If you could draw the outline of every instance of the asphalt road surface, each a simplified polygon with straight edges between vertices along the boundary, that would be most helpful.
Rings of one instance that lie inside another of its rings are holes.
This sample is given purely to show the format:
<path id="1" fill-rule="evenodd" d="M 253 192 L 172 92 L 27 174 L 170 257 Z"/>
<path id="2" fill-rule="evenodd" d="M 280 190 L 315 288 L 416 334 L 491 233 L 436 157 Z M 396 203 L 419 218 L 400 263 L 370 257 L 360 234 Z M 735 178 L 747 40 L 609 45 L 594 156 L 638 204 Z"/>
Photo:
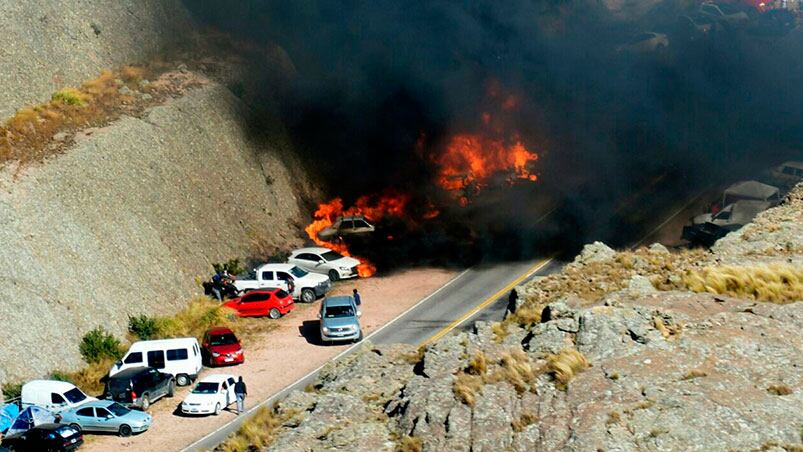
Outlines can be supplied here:
<path id="1" fill-rule="evenodd" d="M 562 265 L 549 258 L 528 261 L 482 265 L 468 269 L 413 307 L 366 338 L 376 344 L 406 343 L 416 345 L 434 341 L 454 330 L 467 329 L 477 320 L 501 320 L 505 313 L 511 288 L 537 277 L 541 277 L 558 270 Z M 268 406 L 284 398 L 293 390 L 301 390 L 317 378 L 319 368 L 276 394 L 266 401 L 250 409 L 246 413 L 184 449 L 186 451 L 199 451 L 212 449 L 224 441 L 230 434 L 234 433 L 245 420 L 262 406 Z M 354 351 L 358 344 L 347 349 L 334 359 Z"/>

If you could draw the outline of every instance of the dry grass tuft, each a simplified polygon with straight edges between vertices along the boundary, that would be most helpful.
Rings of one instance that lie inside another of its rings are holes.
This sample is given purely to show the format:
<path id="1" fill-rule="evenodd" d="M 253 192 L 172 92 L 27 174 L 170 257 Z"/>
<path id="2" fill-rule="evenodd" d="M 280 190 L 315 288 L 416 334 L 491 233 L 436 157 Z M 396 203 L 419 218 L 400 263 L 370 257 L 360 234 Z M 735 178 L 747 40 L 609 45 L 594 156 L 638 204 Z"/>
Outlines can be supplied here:
<path id="1" fill-rule="evenodd" d="M 669 324 L 665 323 L 662 317 L 656 316 L 653 319 L 653 323 L 655 327 L 662 335 L 665 339 L 672 340 L 679 336 L 682 330 L 682 325 L 673 323 Z"/>
<path id="2" fill-rule="evenodd" d="M 70 382 L 80 388 L 86 393 L 90 395 L 100 395 L 104 390 L 104 384 L 100 380 L 107 375 L 114 362 L 112 358 L 106 358 L 100 361 L 90 364 L 80 370 L 73 372 L 56 371 L 51 374 L 51 378 Z"/>
<path id="3" fill-rule="evenodd" d="M 397 445 L 396 450 L 398 452 L 423 452 L 423 443 L 422 439 L 417 437 L 411 436 L 403 436 Z"/>
<path id="4" fill-rule="evenodd" d="M 709 375 L 705 372 L 701 370 L 697 369 L 692 369 L 684 375 L 681 379 L 682 380 L 689 380 L 697 378 L 706 377 Z"/>
<path id="5" fill-rule="evenodd" d="M 190 301 L 187 306 L 172 317 L 163 317 L 157 318 L 157 329 L 159 338 L 183 337 L 194 337 L 201 339 L 206 330 L 214 326 L 226 326 L 232 328 L 238 320 L 246 320 L 237 318 L 235 311 L 225 307 L 220 304 L 205 297 L 198 297 Z"/>
<path id="6" fill-rule="evenodd" d="M 453 387 L 453 391 L 458 400 L 472 407 L 473 407 L 476 401 L 476 397 L 481 391 L 484 384 L 483 377 L 468 374 L 461 372 L 456 374 Z"/>
<path id="7" fill-rule="evenodd" d="M 621 421 L 621 416 L 619 412 L 613 411 L 608 413 L 608 417 L 605 424 L 609 426 L 619 424 Z"/>
<path id="8" fill-rule="evenodd" d="M 120 77 L 123 81 L 128 82 L 132 82 L 137 83 L 145 77 L 146 71 L 145 67 L 141 66 L 128 65 L 124 66 L 120 69 Z"/>
<path id="9" fill-rule="evenodd" d="M 487 360 L 486 356 L 483 351 L 478 351 L 469 363 L 466 372 L 471 375 L 484 376 L 487 372 Z"/>
<path id="10" fill-rule="evenodd" d="M 418 364 L 423 361 L 427 349 L 426 345 L 421 345 L 415 352 L 402 355 L 402 359 L 409 364 L 414 365 Z"/>
<path id="11" fill-rule="evenodd" d="M 525 352 L 519 349 L 516 349 L 509 352 L 503 353 L 500 362 L 500 369 L 490 377 L 490 381 L 506 381 L 512 385 L 518 393 L 522 393 L 528 389 L 531 382 L 534 381 L 538 374 L 531 364 L 529 358 Z"/>
<path id="12" fill-rule="evenodd" d="M 571 348 L 566 348 L 556 355 L 547 355 L 547 371 L 552 374 L 556 382 L 556 386 L 562 390 L 566 390 L 570 381 L 578 374 L 590 366 L 590 364 L 584 356 L 578 350 Z"/>
<path id="13" fill-rule="evenodd" d="M 788 395 L 793 393 L 792 389 L 788 386 L 784 384 L 774 384 L 767 387 L 767 391 L 773 395 L 782 396 Z"/>
<path id="14" fill-rule="evenodd" d="M 655 405 L 655 400 L 647 398 L 636 403 L 631 407 L 624 410 L 623 411 L 624 414 L 631 415 L 635 412 L 641 410 L 648 409 Z"/>
<path id="15" fill-rule="evenodd" d="M 216 450 L 227 452 L 241 452 L 253 450 L 259 450 L 268 445 L 274 440 L 277 429 L 286 421 L 285 416 L 281 416 L 272 409 L 265 407 L 258 409 L 256 414 L 242 424 L 236 433 L 230 437 L 220 446 Z"/>
<path id="16" fill-rule="evenodd" d="M 82 92 L 77 89 L 68 87 L 56 92 L 51 96 L 51 101 L 54 103 L 59 103 L 72 106 L 84 106 L 91 97 L 89 94 Z"/>
<path id="17" fill-rule="evenodd" d="M 519 417 L 511 422 L 511 426 L 514 432 L 519 433 L 523 431 L 526 427 L 535 423 L 540 419 L 534 414 L 529 412 L 523 412 Z"/>
<path id="18" fill-rule="evenodd" d="M 695 270 L 687 273 L 683 280 L 691 291 L 698 292 L 706 292 L 740 298 L 751 298 L 760 301 L 783 304 L 803 300 L 803 266 L 797 266 L 786 263 L 774 263 L 765 265 L 745 266 L 724 266 L 708 267 L 700 271 Z"/>

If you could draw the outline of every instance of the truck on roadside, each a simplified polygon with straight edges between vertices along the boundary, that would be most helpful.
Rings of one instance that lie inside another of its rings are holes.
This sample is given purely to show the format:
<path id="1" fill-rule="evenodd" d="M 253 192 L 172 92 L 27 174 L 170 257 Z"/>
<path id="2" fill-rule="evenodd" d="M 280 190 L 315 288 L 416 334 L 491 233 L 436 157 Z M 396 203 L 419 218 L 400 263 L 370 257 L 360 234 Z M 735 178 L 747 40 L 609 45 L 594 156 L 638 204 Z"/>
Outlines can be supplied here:
<path id="1" fill-rule="evenodd" d="M 293 298 L 306 303 L 310 303 L 325 295 L 331 287 L 331 282 L 327 275 L 309 272 L 293 264 L 269 263 L 253 270 L 246 279 L 238 278 L 234 283 L 240 292 L 247 292 L 253 290 L 268 288 L 280 288 L 291 294 Z"/>

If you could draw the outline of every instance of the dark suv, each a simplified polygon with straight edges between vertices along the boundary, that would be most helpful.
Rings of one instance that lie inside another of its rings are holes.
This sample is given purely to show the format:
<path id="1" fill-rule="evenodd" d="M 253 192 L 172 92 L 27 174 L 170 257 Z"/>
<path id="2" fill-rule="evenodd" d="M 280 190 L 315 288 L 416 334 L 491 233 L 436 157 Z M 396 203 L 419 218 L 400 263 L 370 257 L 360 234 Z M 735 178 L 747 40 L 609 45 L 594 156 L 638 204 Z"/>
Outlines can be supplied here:
<path id="1" fill-rule="evenodd" d="M 127 369 L 114 375 L 107 380 L 104 394 L 105 398 L 115 401 L 130 407 L 147 410 L 151 403 L 165 396 L 173 398 L 175 386 L 175 380 L 172 375 L 160 372 L 152 367 L 136 367 Z"/>

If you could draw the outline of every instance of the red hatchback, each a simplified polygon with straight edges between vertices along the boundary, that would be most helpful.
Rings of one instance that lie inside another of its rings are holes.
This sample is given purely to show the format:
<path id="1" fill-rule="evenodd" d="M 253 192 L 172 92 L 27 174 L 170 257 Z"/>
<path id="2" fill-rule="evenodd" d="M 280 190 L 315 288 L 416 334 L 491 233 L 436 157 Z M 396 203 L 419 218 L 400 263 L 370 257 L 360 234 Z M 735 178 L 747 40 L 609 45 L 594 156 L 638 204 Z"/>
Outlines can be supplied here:
<path id="1" fill-rule="evenodd" d="M 272 289 L 267 289 L 251 291 L 240 297 L 230 300 L 223 305 L 235 310 L 240 317 L 268 316 L 273 319 L 277 319 L 283 315 L 288 313 L 294 309 L 294 302 L 291 296 L 285 291 L 281 289 L 276 288 Z"/>
<path id="2" fill-rule="evenodd" d="M 204 336 L 202 346 L 202 356 L 207 364 L 211 366 L 218 366 L 239 364 L 244 362 L 244 355 L 240 342 L 231 329 L 224 327 L 216 327 L 208 330 Z"/>

